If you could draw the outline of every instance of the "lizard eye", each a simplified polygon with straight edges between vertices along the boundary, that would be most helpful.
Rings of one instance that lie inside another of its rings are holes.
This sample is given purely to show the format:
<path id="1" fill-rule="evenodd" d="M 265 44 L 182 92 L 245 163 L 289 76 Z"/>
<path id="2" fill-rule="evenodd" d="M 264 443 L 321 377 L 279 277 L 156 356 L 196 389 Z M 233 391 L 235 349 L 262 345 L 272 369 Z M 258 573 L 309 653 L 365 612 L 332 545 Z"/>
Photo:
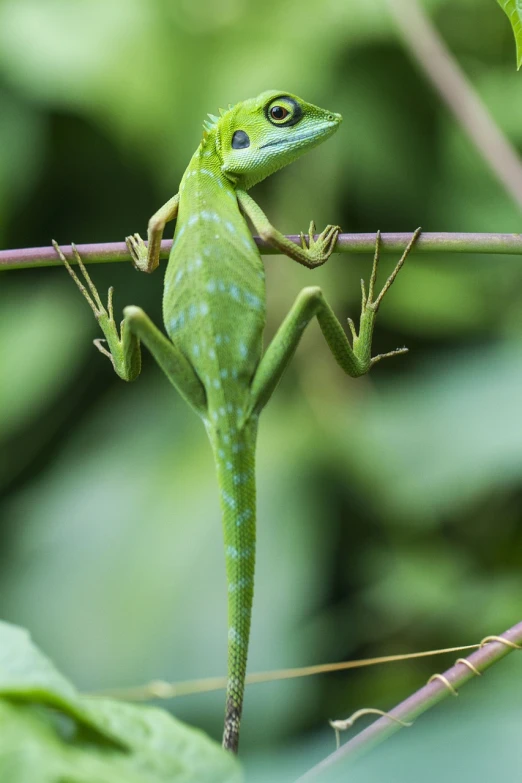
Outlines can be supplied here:
<path id="1" fill-rule="evenodd" d="M 271 108 L 269 114 L 272 119 L 278 121 L 284 120 L 289 114 L 289 111 L 281 105 L 276 105 Z"/>
<path id="2" fill-rule="evenodd" d="M 282 96 L 274 100 L 265 108 L 266 117 L 272 125 L 279 126 L 290 126 L 295 124 L 301 119 L 303 112 L 301 107 L 298 102 L 288 96 Z"/>

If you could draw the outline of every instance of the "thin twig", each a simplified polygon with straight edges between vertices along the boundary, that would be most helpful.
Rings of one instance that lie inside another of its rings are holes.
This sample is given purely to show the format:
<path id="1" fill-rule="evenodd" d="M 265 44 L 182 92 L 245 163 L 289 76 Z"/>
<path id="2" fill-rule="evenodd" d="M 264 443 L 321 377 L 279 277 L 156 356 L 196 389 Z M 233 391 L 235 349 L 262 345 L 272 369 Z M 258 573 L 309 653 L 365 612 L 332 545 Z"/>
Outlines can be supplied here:
<path id="1" fill-rule="evenodd" d="M 432 23 L 428 15 L 416 0 L 386 0 L 409 50 L 439 94 L 503 186 L 522 209 L 522 162 L 516 150 L 499 127 Z"/>
<path id="2" fill-rule="evenodd" d="M 382 717 L 373 723 L 298 779 L 297 783 L 306 783 L 317 780 L 323 772 L 337 764 L 354 760 L 370 750 L 385 739 L 402 728 L 401 723 L 411 723 L 421 714 L 459 689 L 459 688 L 515 649 L 522 649 L 522 621 L 501 635 L 505 642 L 498 641 L 499 637 L 488 637 L 484 640 L 485 644 L 466 658 L 466 665 L 459 660 L 441 675 L 436 675 L 422 688 L 387 713 L 392 719 Z"/>
<path id="3" fill-rule="evenodd" d="M 420 252 L 484 253 L 522 255 L 522 234 L 423 232 L 415 244 L 415 253 Z M 52 246 L 6 250 L 0 250 L 0 270 L 55 266 L 60 266 L 61 262 Z M 97 244 L 80 244 L 76 246 L 85 264 L 119 262 L 130 262 L 130 255 L 124 242 Z M 375 249 L 376 234 L 372 233 L 350 234 L 339 234 L 335 252 L 346 253 L 373 253 Z M 412 236 L 412 232 L 406 233 L 381 233 L 381 248 L 383 252 L 392 253 L 402 252 Z M 254 237 L 256 243 L 263 255 L 273 255 L 281 252 L 259 238 Z M 164 240 L 161 245 L 161 253 L 160 258 L 164 260 L 168 257 L 172 244 L 172 240 Z M 61 249 L 72 265 L 76 263 L 70 245 L 61 245 Z M 288 235 L 289 239 L 299 246 L 300 240 L 298 235 Z"/>
<path id="4" fill-rule="evenodd" d="M 464 646 L 362 659 L 326 664 L 321 664 L 303 667 L 252 673 L 245 676 L 247 685 L 335 672 L 433 656 L 472 649 L 476 649 L 478 644 Z M 127 688 L 109 689 L 91 694 L 132 701 L 145 701 L 153 699 L 171 699 L 177 697 L 225 689 L 227 684 L 227 677 L 215 677 L 177 682 L 168 682 L 160 680 L 153 681 L 147 684 Z"/>

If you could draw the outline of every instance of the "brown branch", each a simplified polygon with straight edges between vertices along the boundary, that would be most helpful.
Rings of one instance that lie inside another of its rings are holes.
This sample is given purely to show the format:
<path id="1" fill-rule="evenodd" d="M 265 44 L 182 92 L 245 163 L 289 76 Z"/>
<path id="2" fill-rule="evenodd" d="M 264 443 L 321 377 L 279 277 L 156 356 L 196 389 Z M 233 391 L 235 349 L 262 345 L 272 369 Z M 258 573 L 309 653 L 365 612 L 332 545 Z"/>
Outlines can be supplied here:
<path id="1" fill-rule="evenodd" d="M 441 675 L 436 675 L 423 687 L 387 713 L 390 717 L 382 717 L 362 731 L 298 779 L 297 783 L 306 783 L 317 780 L 324 771 L 340 763 L 353 761 L 402 728 L 401 724 L 410 723 L 427 710 L 450 695 L 455 695 L 455 691 L 515 649 L 522 649 L 522 621 L 498 637 L 486 637 L 485 644 L 466 658 L 467 664 L 458 661 Z M 505 641 L 495 641 L 502 637 Z"/>
<path id="2" fill-rule="evenodd" d="M 425 252 L 482 253 L 522 255 L 522 234 L 464 233 L 423 232 L 415 244 L 415 252 Z M 61 265 L 53 246 L 7 250 L 0 250 L 0 270 L 18 269 Z M 130 262 L 130 255 L 124 242 L 97 244 L 79 244 L 77 247 L 85 263 Z M 373 253 L 375 248 L 376 234 L 372 233 L 354 234 L 345 233 L 339 235 L 335 252 L 344 253 Z M 383 252 L 402 252 L 411 237 L 412 233 L 383 233 L 381 236 Z M 257 246 L 264 255 L 273 255 L 281 252 L 259 238 L 254 237 Z M 172 240 L 164 240 L 161 245 L 161 259 L 167 259 L 172 245 Z M 62 245 L 62 250 L 71 263 L 75 263 L 70 245 Z M 287 237 L 296 244 L 300 244 L 300 238 L 295 234 Z"/>

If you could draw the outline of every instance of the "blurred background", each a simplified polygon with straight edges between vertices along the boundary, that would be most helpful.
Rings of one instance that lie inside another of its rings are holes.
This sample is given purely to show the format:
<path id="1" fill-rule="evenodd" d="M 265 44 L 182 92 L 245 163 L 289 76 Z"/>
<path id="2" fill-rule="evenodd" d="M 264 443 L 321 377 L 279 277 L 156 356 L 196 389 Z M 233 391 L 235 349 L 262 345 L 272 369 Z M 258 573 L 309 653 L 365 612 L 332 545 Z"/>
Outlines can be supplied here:
<path id="1" fill-rule="evenodd" d="M 149 216 L 172 195 L 200 139 L 206 113 L 271 88 L 288 90 L 345 116 L 336 137 L 252 191 L 276 227 L 288 233 L 337 222 L 347 231 L 461 231 L 510 232 L 519 230 L 522 216 L 407 53 L 384 4 L 375 0 L 264 0 L 74 0 L 0 0 L 0 248 L 118 240 L 146 228 Z M 515 257 L 430 254 L 410 258 L 379 313 L 375 353 L 407 344 L 410 354 L 378 365 L 369 378 L 345 378 L 328 352 L 316 323 L 312 324 L 261 421 L 258 454 L 258 567 L 249 667 L 255 671 L 469 644 L 521 620 L 522 384 L 522 269 Z M 210 449 L 201 423 L 175 393 L 146 353 L 143 374 L 132 386 L 122 383 L 91 343 L 99 334 L 91 312 L 63 268 L 7 271 L 0 280 L 0 617 L 26 627 L 61 670 L 85 691 L 136 685 L 152 679 L 185 680 L 224 674 L 226 665 L 226 587 L 217 490 Z M 270 752 L 282 760 L 314 746 L 320 756 L 335 746 L 327 718 L 344 717 L 362 706 L 390 707 L 451 663 L 451 656 L 248 688 L 241 745 L 247 759 Z M 496 120 L 516 146 L 522 148 L 522 91 L 508 19 L 492 0 L 434 0 L 422 3 Z M 267 257 L 268 311 L 267 340 L 273 334 L 302 286 L 319 283 L 341 320 L 360 313 L 359 278 L 368 276 L 371 259 L 343 254 L 313 273 L 280 256 Z M 116 308 L 137 303 L 160 325 L 162 270 L 147 278 L 123 263 L 90 267 L 100 292 L 114 284 Z M 223 692 L 177 699 L 168 705 L 176 715 L 220 738 L 223 710 Z M 507 663 L 480 691 L 484 713 L 494 692 L 509 698 L 509 679 L 518 671 Z M 455 717 L 463 703 L 440 708 Z M 380 274 L 392 269 L 387 256 Z"/>

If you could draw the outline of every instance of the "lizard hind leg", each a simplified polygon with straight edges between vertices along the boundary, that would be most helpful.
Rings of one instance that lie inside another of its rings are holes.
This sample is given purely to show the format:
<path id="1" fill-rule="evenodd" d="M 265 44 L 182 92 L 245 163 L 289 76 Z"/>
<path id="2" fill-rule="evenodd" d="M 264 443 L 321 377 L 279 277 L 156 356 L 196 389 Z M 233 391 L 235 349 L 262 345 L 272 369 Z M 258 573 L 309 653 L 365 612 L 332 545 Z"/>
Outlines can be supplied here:
<path id="1" fill-rule="evenodd" d="M 374 261 L 367 294 L 364 281 L 361 281 L 362 299 L 359 333 L 352 319 L 347 320 L 352 339 L 351 344 L 345 331 L 326 300 L 320 287 L 308 287 L 302 290 L 260 361 L 251 385 L 250 405 L 248 413 L 262 409 L 275 389 L 302 336 L 303 331 L 312 319 L 316 316 L 324 337 L 335 360 L 347 375 L 355 378 L 365 374 L 378 362 L 385 358 L 399 355 L 406 352 L 406 347 L 372 357 L 371 350 L 373 332 L 378 309 L 385 295 L 394 281 L 421 232 L 420 227 L 413 234 L 400 259 L 379 294 L 375 297 L 375 287 L 379 257 L 380 233 L 377 237 Z"/>
<path id="2" fill-rule="evenodd" d="M 141 308 L 134 306 L 124 307 L 124 316 L 119 330 L 114 318 L 112 298 L 114 289 L 109 288 L 107 307 L 104 306 L 76 247 L 72 245 L 73 254 L 85 283 L 79 277 L 57 243 L 53 241 L 55 250 L 92 310 L 104 334 L 105 340 L 97 339 L 94 342 L 99 351 L 110 359 L 116 372 L 123 380 L 132 381 L 139 375 L 141 368 L 141 358 L 140 341 L 148 348 L 169 379 L 187 401 L 199 415 L 205 415 L 207 406 L 204 389 L 187 360 L 178 348 L 159 331 Z"/>
<path id="3" fill-rule="evenodd" d="M 53 245 L 57 253 L 73 280 L 93 311 L 95 317 L 102 330 L 105 339 L 95 339 L 94 344 L 101 353 L 109 358 L 118 376 L 124 380 L 129 381 L 135 380 L 141 371 L 141 357 L 139 341 L 138 337 L 131 332 L 124 320 L 121 324 L 119 333 L 114 317 L 113 304 L 113 287 L 109 288 L 107 306 L 105 307 L 75 245 L 71 244 L 73 255 L 84 281 L 77 274 L 65 256 L 57 242 L 53 240 Z"/>

